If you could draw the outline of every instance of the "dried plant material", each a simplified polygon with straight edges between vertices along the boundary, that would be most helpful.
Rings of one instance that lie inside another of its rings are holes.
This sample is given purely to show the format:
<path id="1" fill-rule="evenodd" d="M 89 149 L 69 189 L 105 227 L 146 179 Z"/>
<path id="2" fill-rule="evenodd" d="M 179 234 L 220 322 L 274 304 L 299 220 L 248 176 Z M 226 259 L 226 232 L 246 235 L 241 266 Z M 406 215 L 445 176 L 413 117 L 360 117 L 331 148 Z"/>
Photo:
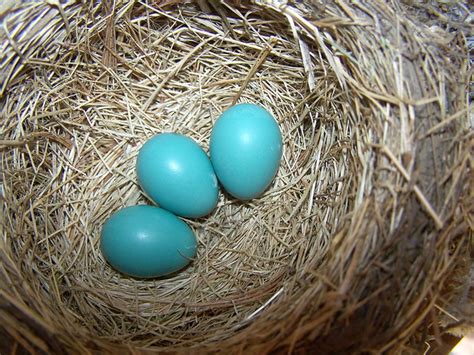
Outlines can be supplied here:
<path id="1" fill-rule="evenodd" d="M 114 9 L 112 4 L 110 4 L 110 1 L 103 1 L 102 4 L 107 18 L 105 36 L 104 45 L 105 43 L 105 48 L 104 53 L 102 59 L 102 63 L 106 66 L 112 69 L 116 68 L 116 59 L 118 56 L 116 52 L 115 24 L 114 21 Z"/>
<path id="2" fill-rule="evenodd" d="M 272 50 L 277 41 L 275 37 L 270 38 L 270 42 L 262 52 L 257 59 L 255 63 L 251 68 L 240 88 L 237 94 L 233 99 L 231 105 L 235 105 L 241 97 L 242 93 L 245 89 L 254 75 L 255 75 L 258 69 L 264 62 L 269 54 Z"/>
<path id="3" fill-rule="evenodd" d="M 108 2 L 44 1 L 18 3 L 5 8 L 0 37 L 0 115 L 1 193 L 0 284 L 0 338 L 5 339 L 1 352 L 90 353 L 138 353 L 147 351 L 256 353 L 279 352 L 421 352 L 426 341 L 460 324 L 469 326 L 466 310 L 472 264 L 473 190 L 472 181 L 472 140 L 466 91 L 470 71 L 464 38 L 460 33 L 429 29 L 398 1 L 344 2 L 229 1 Z M 118 274 L 104 260 L 98 247 L 101 225 L 114 211 L 129 205 L 150 203 L 139 189 L 134 168 L 137 152 L 146 139 L 160 132 L 177 132 L 191 136 L 207 150 L 211 128 L 222 111 L 235 102 L 255 102 L 274 114 L 283 134 L 284 152 L 277 178 L 261 198 L 242 203 L 222 193 L 216 210 L 206 218 L 188 221 L 198 237 L 198 258 L 183 272 L 164 279 L 138 280 Z"/>

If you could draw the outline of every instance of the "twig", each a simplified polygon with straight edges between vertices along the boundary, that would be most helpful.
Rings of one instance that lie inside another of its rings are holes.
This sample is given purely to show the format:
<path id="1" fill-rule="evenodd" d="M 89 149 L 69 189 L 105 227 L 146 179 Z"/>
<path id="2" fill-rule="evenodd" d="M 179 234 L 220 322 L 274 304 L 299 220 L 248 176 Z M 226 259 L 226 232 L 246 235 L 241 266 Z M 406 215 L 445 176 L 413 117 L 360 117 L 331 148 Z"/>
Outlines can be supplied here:
<path id="1" fill-rule="evenodd" d="M 238 92 L 234 97 L 232 101 L 231 106 L 236 104 L 236 103 L 247 86 L 252 78 L 255 74 L 259 68 L 265 61 L 268 55 L 272 50 L 274 46 L 277 42 L 277 38 L 273 37 L 270 39 L 270 43 L 266 46 L 249 72 L 241 86 Z"/>

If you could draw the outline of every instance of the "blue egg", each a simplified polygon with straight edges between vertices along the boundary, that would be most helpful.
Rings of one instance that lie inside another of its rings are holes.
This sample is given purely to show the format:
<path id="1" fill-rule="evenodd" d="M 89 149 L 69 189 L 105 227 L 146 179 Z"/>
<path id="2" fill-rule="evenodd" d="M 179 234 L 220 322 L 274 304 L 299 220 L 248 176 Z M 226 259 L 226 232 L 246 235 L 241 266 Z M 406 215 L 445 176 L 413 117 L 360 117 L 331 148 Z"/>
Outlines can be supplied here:
<path id="1" fill-rule="evenodd" d="M 277 172 L 282 154 L 282 139 L 280 130 L 277 123 L 271 114 L 263 108 L 254 104 L 243 103 L 231 107 L 222 113 L 216 122 L 211 132 L 210 149 L 211 161 L 218 179 L 226 190 L 235 197 L 242 200 L 247 200 L 257 197 L 262 194 L 271 183 Z"/>
<path id="2" fill-rule="evenodd" d="M 101 235 L 101 250 L 105 258 L 114 268 L 123 273 L 134 277 L 149 278 L 166 275 L 179 270 L 186 266 L 196 255 L 197 244 L 195 236 L 191 229 L 187 224 L 171 213 L 160 208 L 146 205 L 123 208 L 112 215 L 104 224 Z"/>
<path id="3" fill-rule="evenodd" d="M 200 146 L 192 139 L 183 135 L 172 133 L 164 133 L 155 136 L 147 141 L 139 151 L 136 166 L 139 184 L 148 196 L 161 207 L 179 216 L 195 218 L 207 215 L 215 208 L 218 198 L 218 185 L 216 176 L 209 158 Z"/>

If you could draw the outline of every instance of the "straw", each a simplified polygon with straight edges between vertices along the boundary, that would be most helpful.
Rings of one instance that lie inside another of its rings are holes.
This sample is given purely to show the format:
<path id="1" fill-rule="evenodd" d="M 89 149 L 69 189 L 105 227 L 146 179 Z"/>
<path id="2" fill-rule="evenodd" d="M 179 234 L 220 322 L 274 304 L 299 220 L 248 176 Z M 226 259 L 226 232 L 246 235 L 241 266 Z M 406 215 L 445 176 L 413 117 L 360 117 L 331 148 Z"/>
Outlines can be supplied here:
<path id="1" fill-rule="evenodd" d="M 257 1 L 213 2 L 111 2 L 87 3 L 50 1 L 17 3 L 5 9 L 0 36 L 1 110 L 2 232 L 0 242 L 0 336 L 5 336 L 5 349 L 65 353 L 167 351 L 248 353 L 321 351 L 346 353 L 425 350 L 425 342 L 453 327 L 453 322 L 469 324 L 465 312 L 455 307 L 467 303 L 472 249 L 472 133 L 469 129 L 466 90 L 469 74 L 463 31 L 467 28 L 461 16 L 456 22 L 447 21 L 438 8 L 442 25 L 435 32 L 418 19 L 429 17 L 430 8 L 409 8 L 397 2 L 374 1 L 364 5 L 342 1 L 332 3 Z M 277 177 L 261 197 L 243 203 L 222 192 L 216 209 L 206 218 L 187 221 L 198 238 L 198 256 L 186 270 L 168 277 L 144 281 L 124 276 L 108 266 L 99 250 L 100 227 L 113 212 L 128 205 L 151 204 L 137 184 L 135 165 L 137 152 L 146 140 L 159 132 L 178 132 L 192 137 L 208 152 L 210 132 L 216 119 L 228 106 L 241 102 L 259 103 L 275 116 L 283 135 L 284 151 Z M 461 3 L 455 11 L 467 10 Z"/>

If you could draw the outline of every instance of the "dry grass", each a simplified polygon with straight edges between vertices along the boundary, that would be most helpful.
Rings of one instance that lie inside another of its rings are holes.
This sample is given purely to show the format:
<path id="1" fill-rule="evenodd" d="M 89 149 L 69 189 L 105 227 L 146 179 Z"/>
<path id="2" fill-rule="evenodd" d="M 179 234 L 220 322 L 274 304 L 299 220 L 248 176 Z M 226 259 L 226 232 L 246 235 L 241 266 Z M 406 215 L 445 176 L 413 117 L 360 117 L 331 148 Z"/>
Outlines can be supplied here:
<path id="1" fill-rule="evenodd" d="M 422 330 L 436 336 L 439 331 L 438 313 L 447 313 L 465 289 L 469 272 L 472 229 L 472 132 L 467 129 L 467 57 L 462 36 L 434 32 L 410 20 L 401 4 L 376 1 L 370 6 L 304 4 L 281 7 L 271 2 L 221 4 L 204 2 L 175 5 L 158 1 L 94 5 L 33 3 L 7 8 L 0 37 L 2 50 L 0 97 L 1 101 L 2 237 L 0 244 L 0 320 L 10 348 L 18 346 L 49 352 L 78 352 L 157 349 L 205 351 L 214 350 L 265 352 L 276 349 L 303 350 L 309 347 L 356 352 L 423 348 Z M 131 204 L 148 203 L 137 185 L 134 167 L 137 151 L 146 139 L 165 130 L 190 135 L 207 150 L 211 127 L 221 112 L 235 102 L 258 102 L 276 116 L 284 136 L 284 156 L 277 178 L 263 197 L 244 204 L 222 193 L 217 209 L 207 218 L 189 221 L 199 240 L 198 257 L 186 271 L 165 279 L 138 280 L 118 274 L 104 260 L 98 249 L 101 225 L 112 212 Z"/>

